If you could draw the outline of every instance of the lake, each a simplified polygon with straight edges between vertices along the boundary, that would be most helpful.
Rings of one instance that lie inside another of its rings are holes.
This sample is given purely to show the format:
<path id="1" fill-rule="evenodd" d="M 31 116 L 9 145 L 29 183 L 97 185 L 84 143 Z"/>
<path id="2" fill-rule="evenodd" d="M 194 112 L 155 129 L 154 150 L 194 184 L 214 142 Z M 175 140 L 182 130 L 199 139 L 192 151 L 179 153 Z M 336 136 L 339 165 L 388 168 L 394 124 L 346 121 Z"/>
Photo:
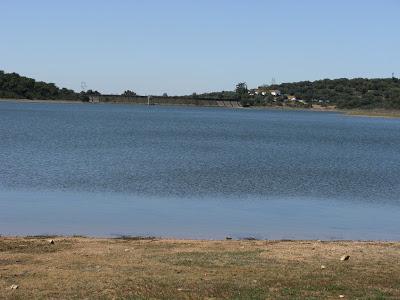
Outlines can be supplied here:
<path id="1" fill-rule="evenodd" d="M 327 112 L 181 107 L 99 104 L 22 103 L 23 102 L 0 102 L 0 235 L 74 234 L 96 236 L 142 235 L 183 238 L 222 238 L 229 236 L 236 238 L 254 237 L 264 239 L 351 239 L 400 240 L 400 119 L 353 117 Z"/>

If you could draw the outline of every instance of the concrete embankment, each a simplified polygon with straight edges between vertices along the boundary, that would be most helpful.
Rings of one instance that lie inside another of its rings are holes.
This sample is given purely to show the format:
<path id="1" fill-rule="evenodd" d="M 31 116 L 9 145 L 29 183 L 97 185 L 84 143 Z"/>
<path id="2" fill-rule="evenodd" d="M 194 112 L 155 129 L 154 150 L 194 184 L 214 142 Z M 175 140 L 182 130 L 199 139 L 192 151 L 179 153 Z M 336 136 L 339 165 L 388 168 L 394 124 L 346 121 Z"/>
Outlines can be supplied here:
<path id="1" fill-rule="evenodd" d="M 99 96 L 95 96 L 91 97 L 91 102 L 112 103 L 126 103 L 139 104 L 162 105 L 183 105 L 198 106 L 221 107 L 240 108 L 241 106 L 240 101 L 236 100 L 220 100 L 201 98 L 167 97 L 153 96 L 149 98 L 146 96 L 139 96 L 127 97 L 115 95 L 103 95 Z"/>

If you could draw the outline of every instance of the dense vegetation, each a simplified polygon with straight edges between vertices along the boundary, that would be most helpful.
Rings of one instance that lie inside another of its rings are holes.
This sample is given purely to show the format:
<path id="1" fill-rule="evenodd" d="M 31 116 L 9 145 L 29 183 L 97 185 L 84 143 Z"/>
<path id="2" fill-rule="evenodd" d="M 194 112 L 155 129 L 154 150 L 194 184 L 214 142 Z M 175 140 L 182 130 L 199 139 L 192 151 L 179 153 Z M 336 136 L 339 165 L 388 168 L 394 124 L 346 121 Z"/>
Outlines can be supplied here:
<path id="1" fill-rule="evenodd" d="M 351 79 L 336 79 L 332 80 L 328 79 L 320 80 L 312 82 L 308 81 L 304 81 L 295 83 L 285 83 L 278 85 L 270 86 L 271 89 L 278 89 L 284 94 L 293 95 L 297 98 L 309 101 L 323 100 L 324 102 L 328 101 L 339 108 L 375 108 L 400 109 L 400 80 L 394 77 L 385 79 L 365 79 L 361 78 Z"/>
<path id="2" fill-rule="evenodd" d="M 394 77 L 385 79 L 366 79 L 362 78 L 350 79 L 336 79 L 332 80 L 328 79 L 320 80 L 312 82 L 306 81 L 291 83 L 285 83 L 266 86 L 260 86 L 257 90 L 280 90 L 281 96 L 273 96 L 269 93 L 263 96 L 259 94 L 252 96 L 248 94 L 247 84 L 243 83 L 238 83 L 234 92 L 218 92 L 196 95 L 197 97 L 219 99 L 240 99 L 243 104 L 250 105 L 280 105 L 288 100 L 288 97 L 293 96 L 298 99 L 302 99 L 310 104 L 318 102 L 324 105 L 333 105 L 339 108 L 364 108 L 368 109 L 373 108 L 400 109 L 400 79 Z"/>
<path id="3" fill-rule="evenodd" d="M 331 105 L 341 108 L 371 108 L 400 109 L 400 79 L 394 77 L 383 79 L 366 79 L 362 78 L 350 79 L 327 79 L 310 82 L 311 81 L 305 81 L 293 83 L 285 83 L 259 87 L 258 90 L 270 91 L 278 90 L 282 93 L 278 96 L 273 96 L 268 92 L 263 95 L 259 93 L 251 95 L 245 82 L 237 83 L 235 91 L 227 91 L 198 94 L 194 93 L 189 96 L 182 96 L 185 97 L 221 100 L 241 100 L 242 104 L 246 106 L 257 105 L 281 105 L 288 102 L 288 98 L 294 97 L 306 101 L 303 103 L 297 101 L 297 104 L 310 107 L 312 103 L 321 103 L 324 105 Z M 60 100 L 74 100 L 89 101 L 89 96 L 100 95 L 99 92 L 90 90 L 85 92 L 77 93 L 72 90 L 64 88 L 58 88 L 54 83 L 47 83 L 21 76 L 16 73 L 6 73 L 0 70 L 0 98 Z M 136 96 L 135 92 L 128 90 L 121 95 L 126 96 Z M 167 97 L 166 93 L 162 96 Z"/>
<path id="4" fill-rule="evenodd" d="M 34 99 L 57 100 L 76 100 L 87 101 L 89 93 L 77 93 L 72 90 L 64 88 L 59 88 L 54 84 L 34 80 L 34 79 L 22 76 L 16 73 L 5 73 L 4 71 L 0 71 L 0 98 L 23 99 Z"/>

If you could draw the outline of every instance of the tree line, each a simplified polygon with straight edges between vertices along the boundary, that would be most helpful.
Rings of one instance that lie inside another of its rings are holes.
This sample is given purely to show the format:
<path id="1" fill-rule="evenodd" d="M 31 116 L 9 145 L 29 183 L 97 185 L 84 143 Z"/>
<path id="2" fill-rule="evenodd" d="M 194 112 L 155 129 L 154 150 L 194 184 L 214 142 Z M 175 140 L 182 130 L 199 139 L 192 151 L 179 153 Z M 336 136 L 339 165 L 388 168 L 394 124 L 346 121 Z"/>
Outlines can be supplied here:
<path id="1" fill-rule="evenodd" d="M 312 101 L 319 100 L 327 101 L 339 108 L 375 108 L 400 109 L 400 79 L 393 77 L 392 78 L 376 79 L 368 79 L 362 78 L 348 79 L 344 78 L 338 79 L 328 79 L 313 81 L 304 81 L 293 83 L 284 83 L 277 85 L 270 86 L 271 89 L 278 89 L 284 94 L 293 95 L 297 98 L 312 102 Z"/>
<path id="2" fill-rule="evenodd" d="M 90 95 L 97 92 L 90 91 L 78 93 L 70 89 L 63 88 L 59 88 L 53 83 L 47 83 L 30 78 L 22 76 L 16 73 L 6 73 L 0 70 L 0 98 L 23 99 L 29 99 L 33 100 L 37 99 L 50 100 L 65 100 L 88 101 Z"/>
<path id="3" fill-rule="evenodd" d="M 282 95 L 275 97 L 270 94 L 264 95 L 251 95 L 246 83 L 242 82 L 236 85 L 234 91 L 227 91 L 198 94 L 194 93 L 183 97 L 222 100 L 238 100 L 247 105 L 264 105 L 267 103 L 278 104 L 286 101 L 289 95 L 305 101 L 311 104 L 315 102 L 329 103 L 339 108 L 373 108 L 400 109 L 400 79 L 393 77 L 392 78 L 374 79 L 357 78 L 353 79 L 326 79 L 314 81 L 304 81 L 292 83 L 285 83 L 266 86 L 260 86 L 259 89 L 270 90 L 279 90 Z M 47 83 L 30 78 L 22 76 L 16 73 L 6 73 L 0 70 L 0 98 L 24 99 L 67 100 L 88 101 L 90 96 L 101 95 L 99 92 L 90 90 L 78 93 L 70 89 L 62 88 L 57 87 L 54 83 Z M 121 94 L 124 96 L 136 96 L 135 92 L 128 90 Z"/>
<path id="4" fill-rule="evenodd" d="M 224 91 L 195 95 L 198 97 L 205 97 L 219 100 L 228 99 L 237 99 L 247 106 L 271 104 L 278 105 L 284 102 L 291 96 L 306 101 L 310 104 L 317 102 L 336 106 L 338 108 L 361 108 L 370 109 L 375 108 L 396 109 L 400 109 L 400 79 L 393 77 L 392 78 L 374 79 L 357 78 L 353 79 L 326 79 L 314 81 L 306 81 L 259 86 L 258 90 L 279 90 L 281 95 L 277 96 L 273 96 L 269 93 L 265 95 L 251 95 L 245 82 L 238 83 L 233 92 L 228 92 Z"/>

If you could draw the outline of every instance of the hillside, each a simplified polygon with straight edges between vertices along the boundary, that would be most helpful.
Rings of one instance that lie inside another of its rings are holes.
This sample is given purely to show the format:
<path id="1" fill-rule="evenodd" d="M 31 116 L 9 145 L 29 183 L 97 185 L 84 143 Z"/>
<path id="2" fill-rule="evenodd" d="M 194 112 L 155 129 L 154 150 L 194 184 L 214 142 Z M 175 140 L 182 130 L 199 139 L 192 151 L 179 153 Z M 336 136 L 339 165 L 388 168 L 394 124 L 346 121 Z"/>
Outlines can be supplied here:
<path id="1" fill-rule="evenodd" d="M 311 103 L 321 103 L 325 105 L 334 106 L 340 108 L 385 109 L 400 109 L 400 79 L 394 78 L 376 79 L 368 79 L 362 78 L 348 79 L 344 78 L 340 79 L 328 79 L 313 81 L 305 81 L 261 86 L 256 89 L 248 90 L 245 82 L 238 84 L 242 86 L 241 90 L 236 89 L 236 92 L 228 91 L 216 92 L 197 95 L 193 93 L 192 97 L 210 98 L 219 100 L 230 99 L 241 99 L 242 103 L 248 106 L 281 106 L 285 103 L 292 106 L 310 107 Z M 304 102 L 299 102 L 287 101 L 291 98 L 302 99 Z M 280 91 L 280 95 L 272 95 L 271 92 L 276 90 Z"/>
<path id="2" fill-rule="evenodd" d="M 398 78 L 376 79 L 366 79 L 362 78 L 350 79 L 343 78 L 333 80 L 327 79 L 310 82 L 311 81 L 305 81 L 293 83 L 287 83 L 271 86 L 268 88 L 280 90 L 284 94 L 293 95 L 297 98 L 307 101 L 318 100 L 328 101 L 339 108 L 373 108 L 400 109 L 400 81 Z"/>
<path id="3" fill-rule="evenodd" d="M 82 101 L 87 100 L 87 96 L 83 93 L 79 94 L 70 89 L 62 88 L 58 88 L 54 83 L 47 83 L 30 78 L 22 76 L 16 73 L 6 73 L 0 70 L 0 98 L 24 99 L 62 100 L 78 100 Z"/>
<path id="4" fill-rule="evenodd" d="M 338 79 L 326 79 L 314 81 L 304 81 L 292 83 L 285 83 L 266 86 L 260 86 L 257 90 L 261 93 L 249 94 L 245 82 L 242 91 L 226 91 L 201 94 L 194 93 L 188 96 L 175 97 L 176 99 L 185 98 L 216 100 L 240 100 L 244 106 L 282 105 L 288 102 L 288 98 L 297 98 L 305 101 L 296 104 L 305 107 L 310 107 L 312 103 L 320 103 L 340 108 L 359 109 L 400 109 L 400 79 L 393 77 L 394 78 L 374 79 L 368 79 L 362 78 L 348 79 L 344 78 Z M 0 70 L 0 98 L 24 99 L 63 100 L 67 100 L 88 101 L 91 95 L 101 95 L 96 91 L 90 91 L 78 93 L 72 90 L 64 88 L 58 88 L 54 83 L 47 83 L 30 78 L 22 76 L 16 73 L 6 73 Z M 280 95 L 275 96 L 271 95 L 269 91 L 280 90 Z M 292 105 L 297 105 L 292 102 Z"/>

